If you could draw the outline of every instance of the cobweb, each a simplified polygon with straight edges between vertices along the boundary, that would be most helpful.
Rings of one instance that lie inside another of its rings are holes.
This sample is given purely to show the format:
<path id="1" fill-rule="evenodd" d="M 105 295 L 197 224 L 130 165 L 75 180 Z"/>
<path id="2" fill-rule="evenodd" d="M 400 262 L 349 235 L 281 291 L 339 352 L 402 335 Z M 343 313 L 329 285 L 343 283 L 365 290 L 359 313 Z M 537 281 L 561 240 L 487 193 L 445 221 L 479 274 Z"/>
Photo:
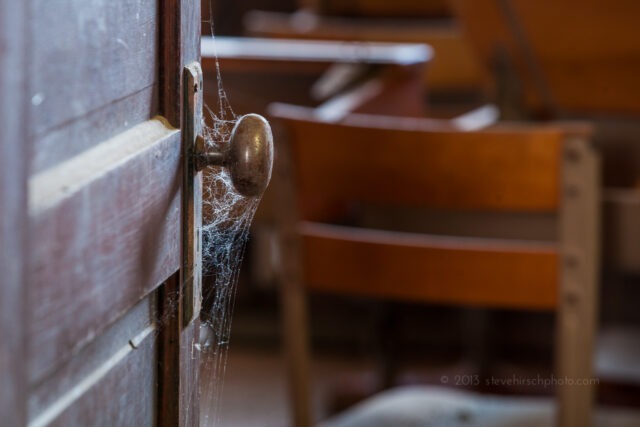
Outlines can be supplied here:
<path id="1" fill-rule="evenodd" d="M 245 197 L 235 190 L 228 169 L 220 167 L 208 167 L 203 172 L 203 294 L 200 335 L 201 373 L 207 374 L 209 378 L 200 377 L 200 403 L 203 407 L 201 425 L 208 426 L 215 426 L 219 424 L 220 402 L 224 382 L 235 297 L 240 267 L 248 238 L 250 224 L 260 201 L 260 197 Z M 205 114 L 209 118 L 203 123 L 204 135 L 208 151 L 227 152 L 231 132 L 238 118 L 232 109 L 223 86 L 217 55 L 215 61 L 216 70 L 218 102 L 214 109 L 205 105 Z M 211 19 L 209 23 L 212 38 L 214 36 L 213 23 Z M 213 14 L 210 5 L 209 16 Z"/>
<path id="2" fill-rule="evenodd" d="M 201 424 L 208 427 L 217 425 L 219 413 L 219 406 L 227 360 L 227 356 L 238 276 L 248 237 L 249 227 L 259 203 L 259 198 L 247 198 L 237 193 L 232 184 L 228 171 L 222 168 L 211 168 L 205 171 L 203 186 L 204 213 L 203 226 L 203 296 L 200 339 L 202 371 L 211 377 L 207 378 L 201 377 L 201 405 L 208 406 Z M 211 413 L 215 414 L 213 420 L 208 419 Z M 218 140 L 206 138 L 213 144 Z"/>

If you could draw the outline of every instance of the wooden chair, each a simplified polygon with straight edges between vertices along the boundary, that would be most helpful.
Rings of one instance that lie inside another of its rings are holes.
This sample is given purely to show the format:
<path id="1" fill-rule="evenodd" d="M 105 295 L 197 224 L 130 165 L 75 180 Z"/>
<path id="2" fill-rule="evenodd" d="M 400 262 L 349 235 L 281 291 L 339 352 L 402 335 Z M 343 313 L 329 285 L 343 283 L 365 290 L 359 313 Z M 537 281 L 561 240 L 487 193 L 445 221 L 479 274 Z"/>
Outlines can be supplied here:
<path id="1" fill-rule="evenodd" d="M 337 123 L 317 119 L 313 109 L 274 103 L 269 110 L 277 130 L 277 174 L 280 190 L 281 276 L 285 345 L 289 363 L 295 426 L 310 426 L 309 356 L 305 289 L 319 291 L 400 300 L 457 305 L 557 311 L 557 378 L 581 381 L 591 377 L 593 339 L 596 323 L 598 262 L 598 157 L 589 144 L 589 130 L 582 126 L 542 126 L 504 125 L 471 132 L 460 131 L 452 122 L 351 114 Z M 347 206 L 385 205 L 482 212 L 557 213 L 558 242 L 545 242 L 421 234 L 338 225 Z M 588 426 L 595 389 L 588 385 L 565 385 L 558 385 L 558 421 L 561 426 Z"/>
<path id="2" fill-rule="evenodd" d="M 499 100 L 504 116 L 588 119 L 594 121 L 603 164 L 603 184 L 608 187 L 603 196 L 607 213 L 603 237 L 608 264 L 626 271 L 640 272 L 640 241 L 623 238 L 634 234 L 620 231 L 640 227 L 629 218 L 640 216 L 640 129 L 636 123 L 640 113 L 640 45 L 637 41 L 640 34 L 635 18 L 640 12 L 640 3 L 630 0 L 618 1 L 615 8 L 603 1 L 584 2 L 575 0 L 556 2 L 546 0 L 531 2 L 512 0 L 453 0 L 454 9 L 478 57 L 485 68 L 500 71 L 495 77 Z"/>
<path id="3" fill-rule="evenodd" d="M 590 120 L 594 126 L 594 140 L 602 160 L 602 252 L 604 268 L 612 273 L 603 287 L 603 311 L 609 319 L 603 326 L 598 342 L 597 375 L 604 390 L 624 388 L 624 396 L 636 395 L 640 389 L 640 364 L 631 362 L 639 359 L 629 349 L 640 343 L 640 333 L 630 332 L 630 320 L 620 313 L 635 310 L 629 302 L 628 287 L 622 285 L 618 276 L 637 277 L 640 270 L 640 185 L 640 81 L 637 77 L 640 73 L 640 29 L 635 18 L 640 12 L 640 3 L 632 0 L 617 1 L 614 6 L 604 1 L 589 1 L 453 0 L 455 13 L 484 68 L 495 70 L 497 103 L 501 106 L 502 116 L 541 119 L 577 118 Z M 634 346 L 611 345 L 612 342 L 620 342 L 622 336 Z"/>

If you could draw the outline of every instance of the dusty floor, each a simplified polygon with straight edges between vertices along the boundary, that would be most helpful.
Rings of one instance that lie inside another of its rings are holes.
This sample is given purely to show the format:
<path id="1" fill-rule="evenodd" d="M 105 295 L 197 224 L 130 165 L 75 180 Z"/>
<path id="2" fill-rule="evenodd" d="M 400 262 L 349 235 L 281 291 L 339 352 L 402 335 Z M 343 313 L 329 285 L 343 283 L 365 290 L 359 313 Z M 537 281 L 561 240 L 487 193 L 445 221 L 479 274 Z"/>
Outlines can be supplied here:
<path id="1" fill-rule="evenodd" d="M 541 427 L 552 426 L 553 414 L 552 400 L 547 398 L 505 398 L 481 397 L 453 387 L 422 387 L 404 389 L 356 406 L 350 410 L 321 423 L 321 427 L 415 427 L 448 426 L 485 427 L 492 426 L 509 427 L 532 426 Z M 289 427 L 288 402 L 285 378 L 285 366 L 280 354 L 274 350 L 257 349 L 231 345 L 222 397 L 219 418 L 219 427 Z M 345 378 L 366 378 L 372 367 L 352 360 L 325 356 L 316 358 L 314 365 L 314 410 L 317 421 L 324 420 L 328 416 L 331 390 Z M 593 427 L 640 427 L 640 412 L 627 409 L 599 407 Z M 415 408 L 414 413 L 408 408 Z"/>
<path id="2" fill-rule="evenodd" d="M 277 351 L 236 346 L 231 346 L 221 401 L 220 427 L 289 427 L 289 412 L 284 361 Z M 332 383 L 344 373 L 349 372 L 351 376 L 359 371 L 365 375 L 368 367 L 359 365 L 354 362 L 328 358 L 324 357 L 314 363 L 314 409 L 317 420 L 327 417 L 327 392 Z"/>

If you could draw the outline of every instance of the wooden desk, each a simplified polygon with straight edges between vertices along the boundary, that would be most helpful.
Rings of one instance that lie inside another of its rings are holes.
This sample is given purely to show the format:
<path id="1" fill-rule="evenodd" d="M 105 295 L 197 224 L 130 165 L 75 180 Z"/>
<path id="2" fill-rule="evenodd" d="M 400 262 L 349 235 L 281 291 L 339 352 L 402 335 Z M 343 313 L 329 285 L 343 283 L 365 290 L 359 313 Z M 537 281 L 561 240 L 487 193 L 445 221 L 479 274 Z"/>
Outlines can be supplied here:
<path id="1" fill-rule="evenodd" d="M 203 37 L 201 45 L 205 82 L 205 102 L 211 106 L 217 105 L 218 86 L 215 60 L 218 58 L 224 86 L 235 112 L 241 114 L 252 112 L 263 113 L 269 103 L 275 101 L 289 102 L 323 108 L 330 113 L 338 116 L 347 112 L 364 112 L 419 117 L 425 114 L 424 102 L 425 94 L 421 76 L 432 57 L 430 46 L 419 44 L 377 43 L 259 39 L 257 38 Z"/>
<path id="2" fill-rule="evenodd" d="M 441 20 L 431 20 L 415 15 L 411 18 L 381 18 L 326 16 L 302 10 L 292 14 L 254 10 L 247 13 L 244 19 L 247 35 L 276 38 L 291 38 L 309 40 L 338 40 L 406 43 L 425 43 L 432 47 L 435 53 L 433 62 L 423 77 L 425 83 L 430 87 L 430 91 L 441 95 L 452 94 L 472 96 L 484 92 L 487 78 L 473 54 L 471 47 L 459 28 L 453 23 Z"/>

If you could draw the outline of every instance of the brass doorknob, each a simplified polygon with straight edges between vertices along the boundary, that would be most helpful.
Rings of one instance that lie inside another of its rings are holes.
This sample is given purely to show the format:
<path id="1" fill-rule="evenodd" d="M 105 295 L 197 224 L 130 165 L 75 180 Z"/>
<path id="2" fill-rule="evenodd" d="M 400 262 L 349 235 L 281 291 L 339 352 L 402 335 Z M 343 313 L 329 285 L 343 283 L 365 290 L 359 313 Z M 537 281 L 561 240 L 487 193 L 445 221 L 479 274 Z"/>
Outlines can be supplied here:
<path id="1" fill-rule="evenodd" d="M 248 197 L 260 196 L 268 186 L 271 177 L 273 160 L 273 138 L 270 126 L 266 119 L 257 114 L 248 114 L 241 117 L 235 125 L 231 133 L 228 151 L 224 152 L 205 152 L 204 147 L 204 141 L 200 135 L 196 144 L 198 152 L 196 166 L 198 171 L 207 166 L 222 166 L 229 169 L 234 187 L 241 194 Z"/>

